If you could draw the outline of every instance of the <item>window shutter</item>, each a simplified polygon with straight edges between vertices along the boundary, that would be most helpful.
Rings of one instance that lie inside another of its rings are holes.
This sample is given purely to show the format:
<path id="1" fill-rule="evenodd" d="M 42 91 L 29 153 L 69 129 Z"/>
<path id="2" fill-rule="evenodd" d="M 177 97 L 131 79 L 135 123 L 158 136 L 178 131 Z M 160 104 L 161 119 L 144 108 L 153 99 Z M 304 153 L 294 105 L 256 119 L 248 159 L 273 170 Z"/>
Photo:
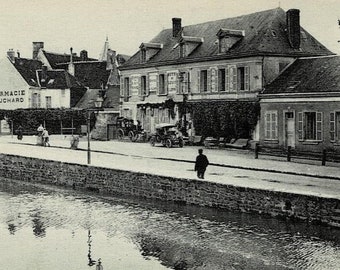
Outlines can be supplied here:
<path id="1" fill-rule="evenodd" d="M 270 139 L 270 114 L 271 113 L 267 112 L 265 114 L 265 139 Z"/>
<path id="2" fill-rule="evenodd" d="M 335 114 L 336 113 L 332 112 L 330 114 L 330 140 L 334 142 L 335 140 Z"/>
<path id="3" fill-rule="evenodd" d="M 229 68 L 228 66 L 225 70 L 225 88 L 226 92 L 229 92 L 230 90 L 230 81 L 229 72 Z"/>
<path id="4" fill-rule="evenodd" d="M 317 112 L 316 115 L 316 138 L 318 141 L 322 141 L 323 139 L 323 131 L 322 133 L 323 127 L 323 113 L 321 112 Z"/>
<path id="5" fill-rule="evenodd" d="M 127 96 L 131 97 L 132 95 L 132 78 L 129 78 L 128 81 L 128 89 L 124 90 L 127 91 Z"/>
<path id="6" fill-rule="evenodd" d="M 303 123 L 303 114 L 304 113 L 300 112 L 298 114 L 298 137 L 299 141 L 302 141 L 304 138 Z"/>
<path id="7" fill-rule="evenodd" d="M 124 79 L 122 76 L 120 79 L 120 97 L 124 97 Z"/>
<path id="8" fill-rule="evenodd" d="M 235 66 L 231 66 L 229 69 L 230 73 L 229 74 L 230 81 L 229 86 L 230 86 L 229 90 L 232 91 L 236 91 L 237 89 L 237 71 Z"/>
<path id="9" fill-rule="evenodd" d="M 272 120 L 271 118 L 272 122 L 272 137 L 270 138 L 275 139 L 279 138 L 278 137 L 277 135 L 278 133 L 277 117 L 277 112 L 273 112 L 271 116 Z"/>
<path id="10" fill-rule="evenodd" d="M 164 75 L 164 94 L 167 95 L 168 93 L 168 75 L 166 72 Z"/>
<path id="11" fill-rule="evenodd" d="M 147 75 L 146 78 L 146 94 L 144 95 L 148 96 L 150 91 L 149 79 L 149 75 Z"/>
<path id="12" fill-rule="evenodd" d="M 219 89 L 218 85 L 219 81 L 218 80 L 218 72 L 219 74 L 217 67 L 216 69 L 215 67 L 211 69 L 211 92 L 218 92 L 218 87 Z"/>
<path id="13" fill-rule="evenodd" d="M 247 91 L 251 90 L 249 88 L 249 76 L 250 78 L 249 73 L 249 68 L 247 65 L 245 68 L 245 90 L 249 90 Z"/>
<path id="14" fill-rule="evenodd" d="M 197 73 L 197 86 L 198 92 L 201 92 L 202 91 L 201 87 L 200 78 L 200 72 L 202 71 L 198 70 Z"/>
<path id="15" fill-rule="evenodd" d="M 211 92 L 212 80 L 212 70 L 210 67 L 207 71 L 207 92 Z"/>

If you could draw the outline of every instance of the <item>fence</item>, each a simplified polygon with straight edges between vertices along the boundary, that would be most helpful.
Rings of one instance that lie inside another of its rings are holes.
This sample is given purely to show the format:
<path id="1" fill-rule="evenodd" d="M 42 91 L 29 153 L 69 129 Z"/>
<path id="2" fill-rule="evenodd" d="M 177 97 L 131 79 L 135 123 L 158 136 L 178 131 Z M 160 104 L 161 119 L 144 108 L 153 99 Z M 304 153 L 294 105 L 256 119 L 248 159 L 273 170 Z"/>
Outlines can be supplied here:
<path id="1" fill-rule="evenodd" d="M 281 157 L 285 158 L 289 163 L 293 159 L 299 159 L 316 161 L 320 161 L 321 165 L 325 166 L 327 162 L 340 162 L 340 153 L 333 151 L 325 149 L 321 152 L 304 151 L 293 149 L 289 146 L 285 149 L 272 148 L 257 144 L 256 143 L 254 153 L 256 159 L 258 159 L 259 155 L 264 155 Z"/>

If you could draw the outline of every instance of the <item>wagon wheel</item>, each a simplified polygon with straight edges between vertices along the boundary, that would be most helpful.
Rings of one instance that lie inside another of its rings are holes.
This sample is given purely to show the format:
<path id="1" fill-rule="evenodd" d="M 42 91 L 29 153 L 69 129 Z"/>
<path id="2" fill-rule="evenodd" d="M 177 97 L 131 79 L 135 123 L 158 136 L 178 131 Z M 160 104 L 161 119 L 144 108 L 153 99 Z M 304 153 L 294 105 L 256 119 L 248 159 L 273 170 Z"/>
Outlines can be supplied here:
<path id="1" fill-rule="evenodd" d="M 122 129 L 118 129 L 117 134 L 118 141 L 119 140 L 123 140 L 124 136 L 124 131 Z"/>
<path id="2" fill-rule="evenodd" d="M 183 138 L 179 138 L 179 146 L 181 149 L 184 145 L 184 143 Z"/>
<path id="3" fill-rule="evenodd" d="M 128 135 L 131 141 L 134 142 L 137 140 L 138 136 L 138 134 L 135 134 L 135 132 L 131 130 L 132 131 L 129 131 Z"/>
<path id="4" fill-rule="evenodd" d="M 155 146 L 155 137 L 151 137 L 150 142 L 151 146 Z"/>
<path id="5" fill-rule="evenodd" d="M 171 148 L 172 146 L 172 141 L 169 139 L 167 139 L 165 143 L 165 145 L 167 148 Z"/>

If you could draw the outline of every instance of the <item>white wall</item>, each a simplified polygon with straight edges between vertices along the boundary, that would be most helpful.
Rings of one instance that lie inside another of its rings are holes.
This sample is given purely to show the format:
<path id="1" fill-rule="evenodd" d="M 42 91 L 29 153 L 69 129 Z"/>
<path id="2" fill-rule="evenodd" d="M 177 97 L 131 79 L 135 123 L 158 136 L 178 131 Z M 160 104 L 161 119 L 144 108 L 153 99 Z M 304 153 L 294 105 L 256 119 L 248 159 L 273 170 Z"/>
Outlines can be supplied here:
<path id="1" fill-rule="evenodd" d="M 29 108 L 29 86 L 25 80 L 22 77 L 19 72 L 15 69 L 13 65 L 8 58 L 0 59 L 0 109 L 7 109 L 9 110 L 21 108 Z"/>

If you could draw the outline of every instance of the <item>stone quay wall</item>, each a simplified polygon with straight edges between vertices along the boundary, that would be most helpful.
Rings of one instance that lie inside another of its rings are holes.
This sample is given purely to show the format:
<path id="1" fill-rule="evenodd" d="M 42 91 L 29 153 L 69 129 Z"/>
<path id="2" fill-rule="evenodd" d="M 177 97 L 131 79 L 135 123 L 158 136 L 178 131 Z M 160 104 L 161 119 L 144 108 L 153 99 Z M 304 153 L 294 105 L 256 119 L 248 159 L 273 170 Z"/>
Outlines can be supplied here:
<path id="1" fill-rule="evenodd" d="M 191 179 L 184 179 L 113 169 L 83 165 L 4 154 L 0 154 L 0 177 L 28 182 L 69 187 L 76 189 L 89 191 L 107 195 L 127 195 L 150 199 L 155 199 L 211 207 L 221 208 L 234 211 L 263 214 L 278 217 L 289 218 L 340 227 L 340 200 L 335 199 L 265 190 L 241 187 Z"/>

